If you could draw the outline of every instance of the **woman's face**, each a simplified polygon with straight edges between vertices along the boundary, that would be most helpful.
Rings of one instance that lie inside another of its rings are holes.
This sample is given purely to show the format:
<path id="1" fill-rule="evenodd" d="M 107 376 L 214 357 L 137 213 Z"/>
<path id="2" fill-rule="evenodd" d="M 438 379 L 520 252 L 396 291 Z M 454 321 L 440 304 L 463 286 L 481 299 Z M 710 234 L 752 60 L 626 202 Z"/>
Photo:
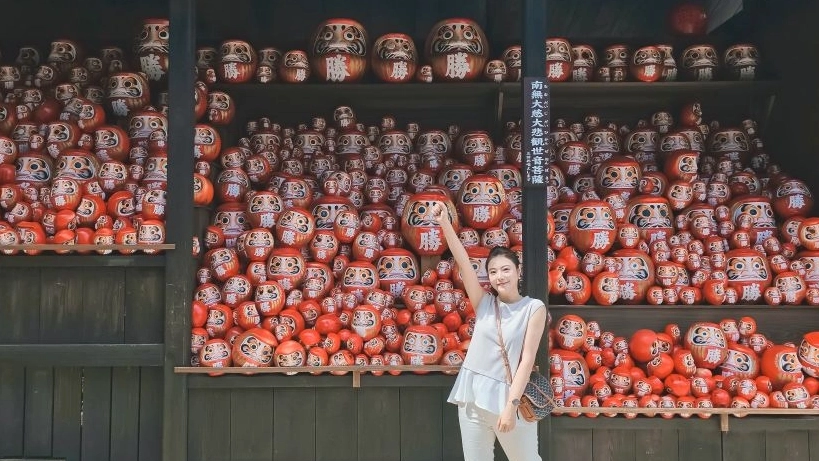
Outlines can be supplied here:
<path id="1" fill-rule="evenodd" d="M 505 256 L 496 256 L 488 262 L 487 269 L 489 280 L 492 287 L 500 294 L 511 295 L 519 293 L 519 284 L 520 274 L 518 269 L 512 260 Z"/>

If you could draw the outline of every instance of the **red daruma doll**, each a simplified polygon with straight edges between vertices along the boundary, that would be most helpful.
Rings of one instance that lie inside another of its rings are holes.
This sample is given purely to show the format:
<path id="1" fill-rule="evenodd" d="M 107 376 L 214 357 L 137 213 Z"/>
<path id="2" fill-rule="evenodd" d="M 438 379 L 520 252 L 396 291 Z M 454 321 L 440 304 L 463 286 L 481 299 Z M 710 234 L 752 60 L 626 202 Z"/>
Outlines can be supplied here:
<path id="1" fill-rule="evenodd" d="M 456 228 L 459 227 L 457 212 L 453 203 L 444 194 L 433 192 L 424 192 L 411 196 L 404 208 L 401 219 L 401 232 L 405 239 L 414 250 L 416 254 L 423 256 L 440 255 L 446 251 L 448 246 L 441 228 L 436 222 L 432 211 L 436 204 L 446 209 L 450 225 Z"/>

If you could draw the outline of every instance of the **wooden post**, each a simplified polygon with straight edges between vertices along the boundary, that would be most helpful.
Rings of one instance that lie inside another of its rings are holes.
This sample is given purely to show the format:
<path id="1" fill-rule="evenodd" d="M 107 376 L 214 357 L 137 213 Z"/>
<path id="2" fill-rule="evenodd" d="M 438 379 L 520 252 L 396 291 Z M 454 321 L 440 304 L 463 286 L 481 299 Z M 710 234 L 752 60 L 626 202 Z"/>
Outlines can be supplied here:
<path id="1" fill-rule="evenodd" d="M 174 250 L 168 252 L 166 265 L 164 387 L 162 459 L 166 461 L 183 461 L 187 459 L 188 404 L 187 375 L 174 374 L 174 367 L 189 363 L 190 345 L 190 309 L 194 277 L 194 268 L 192 255 L 193 215 L 194 126 L 195 122 L 194 110 L 195 26 L 195 0 L 170 0 L 169 18 L 171 26 L 170 41 L 170 61 L 173 69 L 169 74 L 169 121 L 168 202 L 167 233 L 168 241 L 176 245 Z"/>
<path id="2" fill-rule="evenodd" d="M 522 59 L 523 73 L 521 94 L 523 114 L 522 136 L 523 140 L 524 185 L 523 192 L 523 265 L 524 291 L 527 295 L 541 299 L 548 305 L 548 293 L 545 281 L 547 269 L 546 212 L 546 187 L 545 180 L 546 164 L 545 143 L 549 129 L 549 93 L 545 78 L 547 23 L 547 0 L 523 0 L 522 15 Z M 553 458 L 551 451 L 551 418 L 546 416 L 541 422 L 539 429 L 540 452 L 545 454 L 544 459 L 548 461 Z M 548 349 L 547 334 L 543 334 L 540 358 L 544 370 L 548 370 Z M 533 87 L 543 86 L 539 97 L 534 98 Z"/>

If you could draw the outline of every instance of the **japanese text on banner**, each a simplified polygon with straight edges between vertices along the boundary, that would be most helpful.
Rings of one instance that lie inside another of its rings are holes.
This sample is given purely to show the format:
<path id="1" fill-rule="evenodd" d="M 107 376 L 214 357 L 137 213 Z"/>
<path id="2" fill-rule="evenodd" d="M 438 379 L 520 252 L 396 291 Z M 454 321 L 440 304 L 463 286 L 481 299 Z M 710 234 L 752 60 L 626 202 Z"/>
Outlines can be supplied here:
<path id="1" fill-rule="evenodd" d="M 546 184 L 547 159 L 549 124 L 549 95 L 546 79 L 526 78 L 524 86 L 524 137 L 529 139 L 525 144 L 524 163 L 525 167 L 524 176 L 526 184 L 540 186 Z"/>

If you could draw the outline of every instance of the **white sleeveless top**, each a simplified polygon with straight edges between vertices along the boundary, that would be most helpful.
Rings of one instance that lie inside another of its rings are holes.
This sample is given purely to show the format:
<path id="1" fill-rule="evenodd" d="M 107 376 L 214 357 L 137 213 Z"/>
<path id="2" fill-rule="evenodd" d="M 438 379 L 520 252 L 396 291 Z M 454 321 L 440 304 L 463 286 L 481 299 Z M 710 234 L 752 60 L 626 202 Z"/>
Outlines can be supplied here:
<path id="1" fill-rule="evenodd" d="M 502 413 L 508 399 L 509 387 L 498 336 L 494 304 L 495 296 L 487 292 L 483 297 L 477 309 L 475 326 L 467 354 L 448 399 L 449 403 L 459 404 L 473 403 L 479 407 L 496 414 Z M 529 297 L 524 297 L 515 303 L 507 304 L 499 301 L 503 337 L 509 360 L 513 377 L 519 365 L 525 333 L 530 317 L 539 309 L 545 307 L 542 301 Z"/>

